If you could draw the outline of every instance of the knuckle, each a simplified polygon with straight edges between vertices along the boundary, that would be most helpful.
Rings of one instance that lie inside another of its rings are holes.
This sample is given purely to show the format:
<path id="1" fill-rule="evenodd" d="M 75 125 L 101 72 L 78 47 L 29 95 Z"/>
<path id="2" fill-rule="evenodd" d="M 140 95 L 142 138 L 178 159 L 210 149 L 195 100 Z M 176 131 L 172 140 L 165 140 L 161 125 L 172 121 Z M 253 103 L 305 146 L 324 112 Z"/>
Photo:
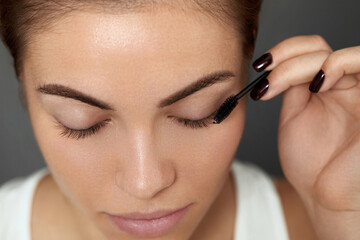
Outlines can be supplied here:
<path id="1" fill-rule="evenodd" d="M 299 35 L 301 36 L 293 36 L 286 39 L 281 42 L 280 44 L 286 46 L 292 46 L 298 44 L 298 43 L 303 41 L 304 37 L 305 37 L 307 36 L 303 36 Z"/>
<path id="2" fill-rule="evenodd" d="M 337 67 L 341 66 L 342 60 L 341 60 L 343 53 L 339 50 L 330 54 L 326 60 L 325 61 L 323 65 L 323 70 L 330 71 L 336 67 Z"/>
<path id="3" fill-rule="evenodd" d="M 279 77 L 285 74 L 287 74 L 291 71 L 293 67 L 291 63 L 291 61 L 286 61 L 282 63 L 277 67 L 277 68 L 273 70 L 272 75 L 276 77 Z"/>
<path id="4" fill-rule="evenodd" d="M 327 60 L 331 55 L 332 53 L 329 51 L 325 50 L 321 50 L 321 51 L 316 52 L 316 56 L 314 53 L 314 57 L 315 56 L 319 59 L 321 59 L 322 63 L 323 66 Z"/>
<path id="5" fill-rule="evenodd" d="M 314 35 L 311 35 L 309 36 L 313 42 L 319 46 L 325 49 L 329 49 L 329 46 L 325 39 L 320 35 L 316 35 L 318 34 Z"/>
<path id="6" fill-rule="evenodd" d="M 284 76 L 288 76 L 291 71 L 293 70 L 293 66 L 287 62 L 283 62 L 285 63 L 282 63 L 273 70 L 269 76 L 269 79 L 268 79 L 271 83 L 273 87 L 279 85 L 285 85 L 289 84 L 286 77 L 285 79 Z"/>

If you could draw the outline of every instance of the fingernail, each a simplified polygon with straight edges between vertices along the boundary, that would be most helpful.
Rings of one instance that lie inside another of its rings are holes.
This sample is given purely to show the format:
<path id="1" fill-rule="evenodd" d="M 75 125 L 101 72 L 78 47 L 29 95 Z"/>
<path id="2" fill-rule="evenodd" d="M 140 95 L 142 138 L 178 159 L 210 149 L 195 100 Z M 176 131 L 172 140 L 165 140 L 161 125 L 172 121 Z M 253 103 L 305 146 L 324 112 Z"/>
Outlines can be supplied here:
<path id="1" fill-rule="evenodd" d="M 272 63 L 273 59 L 271 54 L 269 53 L 267 53 L 263 55 L 256 60 L 255 60 L 253 64 L 253 68 L 258 72 L 260 72 L 262 71 L 268 66 Z"/>
<path id="2" fill-rule="evenodd" d="M 309 90 L 314 93 L 317 93 L 320 89 L 323 83 L 325 78 L 325 74 L 323 70 L 320 70 L 314 78 L 311 83 L 309 87 Z"/>
<path id="3" fill-rule="evenodd" d="M 255 101 L 259 100 L 267 91 L 269 87 L 269 82 L 265 77 L 264 79 L 260 81 L 260 82 L 256 84 L 250 94 L 251 98 Z"/>

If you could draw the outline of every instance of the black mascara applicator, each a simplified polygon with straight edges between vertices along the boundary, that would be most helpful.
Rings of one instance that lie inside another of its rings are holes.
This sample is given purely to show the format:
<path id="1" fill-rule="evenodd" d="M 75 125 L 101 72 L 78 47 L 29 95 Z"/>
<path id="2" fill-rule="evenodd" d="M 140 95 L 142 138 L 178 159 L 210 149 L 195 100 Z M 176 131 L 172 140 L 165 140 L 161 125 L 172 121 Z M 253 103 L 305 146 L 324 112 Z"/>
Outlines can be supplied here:
<path id="1" fill-rule="evenodd" d="M 271 71 L 267 71 L 253 81 L 237 94 L 231 96 L 225 100 L 225 101 L 220 107 L 216 113 L 214 119 L 213 124 L 218 124 L 222 122 L 232 111 L 236 106 L 238 104 L 238 100 L 255 87 L 255 85 L 265 78 L 269 75 Z"/>

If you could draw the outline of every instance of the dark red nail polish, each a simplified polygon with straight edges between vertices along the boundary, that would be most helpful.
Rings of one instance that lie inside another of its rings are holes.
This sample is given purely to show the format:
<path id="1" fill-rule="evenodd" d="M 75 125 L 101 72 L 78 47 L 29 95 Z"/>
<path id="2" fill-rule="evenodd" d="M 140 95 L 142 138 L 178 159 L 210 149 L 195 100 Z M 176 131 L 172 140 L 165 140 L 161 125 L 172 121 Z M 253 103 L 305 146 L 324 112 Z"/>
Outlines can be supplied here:
<path id="1" fill-rule="evenodd" d="M 273 59 L 271 54 L 269 53 L 267 53 L 263 55 L 256 60 L 255 60 L 253 64 L 253 68 L 258 72 L 260 72 L 262 71 L 268 66 L 272 63 Z"/>
<path id="2" fill-rule="evenodd" d="M 309 90 L 314 93 L 317 93 L 320 89 L 323 83 L 325 78 L 325 74 L 323 70 L 320 70 L 314 78 L 311 83 L 309 87 Z"/>
<path id="3" fill-rule="evenodd" d="M 260 81 L 260 82 L 256 84 L 250 94 L 251 98 L 255 101 L 259 100 L 267 91 L 269 87 L 269 82 L 265 77 L 264 79 Z"/>

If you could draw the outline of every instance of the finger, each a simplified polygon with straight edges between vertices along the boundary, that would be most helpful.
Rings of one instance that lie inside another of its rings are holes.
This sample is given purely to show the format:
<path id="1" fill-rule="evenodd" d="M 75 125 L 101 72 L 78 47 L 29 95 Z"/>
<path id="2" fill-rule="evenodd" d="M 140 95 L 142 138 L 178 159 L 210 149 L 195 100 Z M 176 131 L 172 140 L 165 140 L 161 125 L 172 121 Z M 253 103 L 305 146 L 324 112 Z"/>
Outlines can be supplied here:
<path id="1" fill-rule="evenodd" d="M 323 83 L 319 91 L 320 92 L 324 92 L 330 89 L 345 89 L 356 85 L 358 81 L 355 77 L 358 77 L 360 72 L 360 46 L 343 49 L 333 52 L 324 62 L 321 68 L 323 70 L 325 77 L 324 75 Z M 351 76 L 345 76 L 347 75 L 353 75 Z"/>
<path id="2" fill-rule="evenodd" d="M 321 51 L 319 52 L 314 52 L 296 57 L 283 62 L 273 69 L 268 78 L 269 83 L 269 87 L 267 91 L 261 98 L 261 100 L 268 100 L 272 98 L 285 91 L 291 87 L 310 82 L 313 78 L 313 77 L 317 72 L 319 68 L 328 57 L 330 53 L 326 51 Z"/>
<path id="3" fill-rule="evenodd" d="M 298 36 L 286 39 L 267 51 L 268 54 L 266 54 L 261 57 L 254 62 L 253 66 L 256 71 L 260 71 L 264 70 L 268 71 L 273 69 L 280 64 L 288 59 L 292 58 L 312 52 L 325 51 L 331 52 L 332 50 L 328 44 L 321 36 L 317 35 L 310 35 L 306 36 Z"/>
<path id="4" fill-rule="evenodd" d="M 337 81 L 331 88 L 331 90 L 344 90 L 352 88 L 358 84 L 358 80 L 357 80 L 356 76 L 352 75 L 346 75 L 342 77 L 341 80 Z"/>
<path id="5" fill-rule="evenodd" d="M 280 120 L 281 125 L 286 123 L 304 109 L 309 101 L 311 96 L 311 92 L 308 91 L 308 83 L 304 83 L 306 84 L 301 84 L 290 88 L 284 92 L 283 91 L 282 100 L 282 105 L 280 113 Z"/>
<path id="6" fill-rule="evenodd" d="M 314 74 L 316 74 L 318 67 L 321 66 L 330 53 L 325 51 L 311 53 L 287 60 L 282 63 L 275 68 L 268 77 L 268 89 L 261 99 L 266 100 L 270 99 L 283 92 L 282 101 L 282 106 L 280 116 L 281 122 L 283 123 L 292 118 L 305 108 L 311 96 L 311 92 L 308 90 L 309 86 L 309 82 L 313 79 Z M 254 91 L 262 92 L 261 91 L 254 89 Z"/>

